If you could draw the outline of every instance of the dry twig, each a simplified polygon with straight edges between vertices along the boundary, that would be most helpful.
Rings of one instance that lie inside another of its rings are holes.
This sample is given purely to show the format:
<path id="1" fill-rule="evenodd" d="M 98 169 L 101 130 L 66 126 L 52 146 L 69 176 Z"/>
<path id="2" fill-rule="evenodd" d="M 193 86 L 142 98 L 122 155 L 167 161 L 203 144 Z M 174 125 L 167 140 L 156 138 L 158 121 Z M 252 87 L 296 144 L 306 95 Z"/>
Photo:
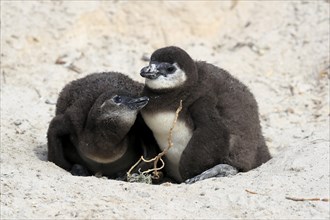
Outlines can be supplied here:
<path id="1" fill-rule="evenodd" d="M 257 193 L 246 189 L 245 191 L 251 194 L 259 194 Z"/>
<path id="2" fill-rule="evenodd" d="M 294 201 L 318 201 L 329 202 L 329 199 L 327 198 L 305 198 L 289 197 L 285 197 L 286 199 Z M 248 193 L 253 194 L 264 195 L 266 194 L 262 194 L 252 191 L 246 189 L 245 191 Z"/>
<path id="3" fill-rule="evenodd" d="M 329 202 L 329 199 L 327 198 L 303 198 L 289 197 L 285 197 L 286 199 L 296 201 L 320 201 Z"/>
<path id="4" fill-rule="evenodd" d="M 266 195 L 267 194 L 259 193 L 245 189 L 246 192 L 252 194 L 262 195 Z"/>
<path id="5" fill-rule="evenodd" d="M 68 67 L 67 65 L 67 68 L 77 73 L 81 73 L 82 71 L 79 67 L 75 66 L 72 62 Z"/>

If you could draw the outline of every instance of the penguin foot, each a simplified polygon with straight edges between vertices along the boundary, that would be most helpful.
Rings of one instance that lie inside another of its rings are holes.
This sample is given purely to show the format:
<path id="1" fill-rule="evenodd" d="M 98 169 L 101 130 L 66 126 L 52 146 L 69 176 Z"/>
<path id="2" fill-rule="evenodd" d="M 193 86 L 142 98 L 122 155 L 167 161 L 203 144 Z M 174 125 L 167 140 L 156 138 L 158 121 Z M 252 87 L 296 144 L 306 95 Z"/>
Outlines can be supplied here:
<path id="1" fill-rule="evenodd" d="M 89 176 L 90 174 L 86 168 L 81 165 L 77 164 L 74 164 L 71 169 L 70 172 L 72 175 L 77 176 Z"/>
<path id="2" fill-rule="evenodd" d="M 196 182 L 199 181 L 213 177 L 224 177 L 234 175 L 238 173 L 238 170 L 234 167 L 230 165 L 226 164 L 219 164 L 215 166 L 192 178 L 186 180 L 185 183 L 187 184 L 191 184 Z"/>

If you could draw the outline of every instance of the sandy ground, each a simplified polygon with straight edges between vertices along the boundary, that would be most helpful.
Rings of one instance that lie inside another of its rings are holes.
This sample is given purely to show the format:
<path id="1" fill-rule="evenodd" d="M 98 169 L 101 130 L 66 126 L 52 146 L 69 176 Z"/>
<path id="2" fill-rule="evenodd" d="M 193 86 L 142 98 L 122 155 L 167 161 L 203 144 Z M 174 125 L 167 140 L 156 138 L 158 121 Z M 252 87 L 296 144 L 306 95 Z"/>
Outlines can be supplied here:
<path id="1" fill-rule="evenodd" d="M 93 219 L 141 219 L 172 218 L 187 219 L 329 219 L 329 202 L 319 201 L 292 201 L 285 197 L 310 198 L 329 198 L 329 1 L 264 1 L 180 2 L 62 1 L 1 1 L 1 219 Z M 54 114 L 58 92 L 70 81 L 93 72 L 116 70 L 125 73 L 143 83 L 138 71 L 146 64 L 142 57 L 149 56 L 155 49 L 168 45 L 182 46 L 196 60 L 205 60 L 226 69 L 250 87 L 259 104 L 263 130 L 273 157 L 269 162 L 254 170 L 226 178 L 214 178 L 189 185 L 164 184 L 160 186 L 122 182 L 93 177 L 74 177 L 47 160 L 46 133 L 48 125 Z M 63 64 L 55 64 L 59 57 Z"/>

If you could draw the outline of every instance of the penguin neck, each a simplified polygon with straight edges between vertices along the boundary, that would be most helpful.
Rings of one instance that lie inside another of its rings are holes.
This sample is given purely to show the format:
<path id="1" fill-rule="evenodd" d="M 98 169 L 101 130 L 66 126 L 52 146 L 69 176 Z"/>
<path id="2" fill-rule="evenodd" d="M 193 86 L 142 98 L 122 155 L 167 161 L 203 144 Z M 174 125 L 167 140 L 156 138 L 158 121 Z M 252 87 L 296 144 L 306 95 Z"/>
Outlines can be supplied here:
<path id="1" fill-rule="evenodd" d="M 78 144 L 80 153 L 86 156 L 92 160 L 97 161 L 101 163 L 109 163 L 112 161 L 116 160 L 123 155 L 126 151 L 129 145 L 130 128 L 128 131 L 111 128 L 106 127 L 96 123 L 88 123 L 88 120 L 86 126 L 79 136 L 80 143 Z"/>
<path id="2" fill-rule="evenodd" d="M 112 163 L 123 157 L 130 150 L 129 147 L 130 142 L 129 138 L 124 138 L 120 141 L 116 143 L 113 142 L 113 140 L 102 138 L 98 138 L 98 139 L 91 142 L 90 143 L 82 142 L 79 145 L 79 152 L 81 156 L 91 161 L 97 162 L 98 163 L 107 164 Z"/>
<path id="3" fill-rule="evenodd" d="M 100 172 L 104 175 L 109 177 L 110 178 L 114 178 L 123 177 L 126 173 L 138 160 L 143 153 L 145 151 L 135 146 L 134 145 L 136 140 L 135 137 L 129 136 L 125 139 L 123 145 L 118 145 L 118 147 L 122 147 L 127 146 L 126 151 L 119 157 L 115 160 L 109 161 L 103 160 L 105 159 L 100 160 L 99 158 L 91 158 L 86 156 L 88 155 L 82 155 L 83 158 L 85 162 L 94 173 Z"/>
<path id="4" fill-rule="evenodd" d="M 115 146 L 120 144 L 120 143 L 124 141 L 131 129 L 131 126 L 128 124 L 127 126 L 125 123 L 121 123 L 120 126 L 114 126 L 108 123 L 99 122 L 95 122 L 96 119 L 91 118 L 93 117 L 88 117 L 86 123 L 86 124 L 82 132 L 82 135 L 90 134 L 91 135 L 91 139 L 96 137 L 97 140 L 101 140 L 103 141 L 98 141 L 101 145 L 102 143 L 100 142 L 106 143 L 111 146 Z M 118 125 L 121 122 L 117 122 Z"/>
<path id="5" fill-rule="evenodd" d="M 134 138 L 128 135 L 126 137 L 122 139 L 122 141 L 115 146 L 113 147 L 123 148 L 121 149 L 126 149 L 125 151 L 119 159 L 111 163 L 113 164 L 115 163 L 119 165 L 122 163 L 124 164 L 125 163 L 124 161 L 126 161 L 127 164 L 129 160 L 130 161 L 137 161 L 140 155 L 138 155 L 138 150 L 136 146 L 134 146 L 135 140 Z M 122 164 L 121 166 L 123 166 Z"/>
<path id="6" fill-rule="evenodd" d="M 180 100 L 185 100 L 190 95 L 191 91 L 192 88 L 190 88 L 186 86 L 182 87 L 184 86 L 173 89 L 170 89 L 156 90 L 145 87 L 144 94 L 145 95 L 149 97 L 149 103 L 144 107 L 142 111 L 147 110 L 161 109 L 165 110 L 173 104 L 174 106 L 178 106 Z"/>

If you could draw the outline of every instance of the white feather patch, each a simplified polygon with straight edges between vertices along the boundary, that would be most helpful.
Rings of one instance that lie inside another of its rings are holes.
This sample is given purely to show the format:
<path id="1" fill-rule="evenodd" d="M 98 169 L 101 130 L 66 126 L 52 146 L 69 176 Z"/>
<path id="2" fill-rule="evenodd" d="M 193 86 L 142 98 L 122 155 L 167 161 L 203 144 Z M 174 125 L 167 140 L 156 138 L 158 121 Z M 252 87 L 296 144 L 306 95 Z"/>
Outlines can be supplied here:
<path id="1" fill-rule="evenodd" d="M 182 153 L 186 147 L 192 135 L 192 130 L 187 126 L 185 122 L 178 120 L 173 130 L 172 137 L 173 147 L 169 150 L 165 156 L 167 160 L 166 166 L 168 171 L 172 175 L 178 180 L 182 180 L 179 170 L 179 164 Z M 148 126 L 152 131 L 157 142 L 161 150 L 163 150 L 168 147 L 168 142 L 169 132 L 175 118 L 175 112 L 167 112 L 150 114 L 141 112 L 145 121 Z"/>

